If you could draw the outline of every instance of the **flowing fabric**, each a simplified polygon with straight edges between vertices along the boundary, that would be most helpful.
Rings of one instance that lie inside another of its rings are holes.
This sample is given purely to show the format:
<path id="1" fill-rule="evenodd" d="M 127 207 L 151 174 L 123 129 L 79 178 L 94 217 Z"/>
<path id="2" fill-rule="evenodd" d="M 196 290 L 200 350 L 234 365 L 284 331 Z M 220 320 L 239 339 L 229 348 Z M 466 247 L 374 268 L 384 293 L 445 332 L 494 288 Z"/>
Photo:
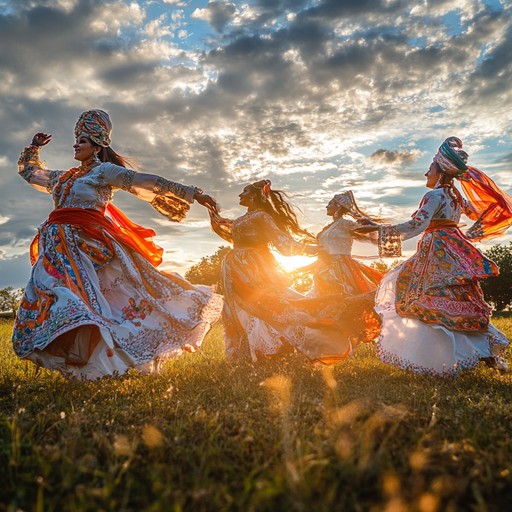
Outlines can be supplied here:
<path id="1" fill-rule="evenodd" d="M 503 352 L 509 344 L 508 338 L 490 323 L 491 307 L 485 302 L 479 282 L 483 278 L 498 275 L 498 267 L 475 247 L 470 242 L 457 227 L 463 207 L 449 195 L 445 188 L 439 187 L 427 193 L 410 221 L 394 226 L 394 230 L 405 239 L 423 233 L 415 254 L 395 269 L 385 275 L 377 291 L 375 308 L 382 318 L 382 330 L 378 343 L 379 358 L 384 362 L 418 373 L 428 373 L 444 375 L 456 375 L 459 371 L 476 365 L 483 358 L 492 357 Z"/>
<path id="2" fill-rule="evenodd" d="M 304 253 L 303 245 L 295 241 L 276 226 L 271 216 L 262 211 L 252 211 L 230 223 L 224 222 L 212 223 L 212 227 L 219 225 L 223 226 L 222 234 L 233 237 L 234 247 L 226 256 L 223 262 L 222 275 L 224 290 L 223 320 L 225 332 L 225 348 L 228 359 L 251 357 L 254 361 L 297 350 L 311 360 L 329 364 L 339 361 L 348 355 L 350 348 L 347 337 L 332 320 L 316 313 L 321 307 L 321 303 L 315 299 L 305 299 L 303 295 L 290 289 L 291 280 L 279 270 L 278 265 L 270 251 L 270 244 L 285 255 Z"/>
<path id="3" fill-rule="evenodd" d="M 357 223 L 342 217 L 336 220 L 317 235 L 319 254 L 317 262 L 311 266 L 314 277 L 314 286 L 307 296 L 323 300 L 324 306 L 324 312 L 334 318 L 346 336 L 353 348 L 360 343 L 373 341 L 380 334 L 380 318 L 373 309 L 375 293 L 382 276 L 380 272 L 352 258 L 351 253 L 353 242 L 353 231 L 359 227 Z"/>
<path id="4" fill-rule="evenodd" d="M 119 209 L 110 203 L 106 208 L 106 212 L 112 220 L 99 211 L 80 208 L 64 208 L 52 211 L 47 222 L 51 224 L 70 224 L 78 227 L 91 238 L 101 240 L 112 250 L 111 238 L 107 237 L 107 233 L 113 238 L 123 243 L 138 253 L 156 267 L 162 262 L 163 249 L 155 244 L 150 238 L 156 235 L 154 230 L 140 226 L 134 223 Z M 34 239 L 30 247 L 30 257 L 32 266 L 37 261 L 39 233 Z"/>
<path id="5" fill-rule="evenodd" d="M 512 198 L 497 186 L 491 178 L 481 171 L 469 165 L 466 173 L 469 179 L 462 179 L 460 183 L 465 194 L 479 217 L 478 219 L 468 231 L 467 236 L 471 239 L 477 241 L 494 238 L 505 234 L 508 229 L 512 224 Z"/>

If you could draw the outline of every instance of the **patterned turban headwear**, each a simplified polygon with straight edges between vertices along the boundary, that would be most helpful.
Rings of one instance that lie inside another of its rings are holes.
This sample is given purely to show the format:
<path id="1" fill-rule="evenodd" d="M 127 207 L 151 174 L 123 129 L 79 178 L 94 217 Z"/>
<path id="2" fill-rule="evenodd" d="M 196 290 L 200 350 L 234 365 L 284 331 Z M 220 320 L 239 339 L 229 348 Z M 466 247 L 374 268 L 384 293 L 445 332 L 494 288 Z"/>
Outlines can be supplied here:
<path id="1" fill-rule="evenodd" d="M 462 141 L 456 137 L 449 137 L 443 142 L 434 158 L 434 162 L 438 164 L 442 171 L 452 176 L 457 177 L 463 176 L 468 169 L 466 163 L 468 159 L 468 154 L 462 150 Z"/>
<path id="2" fill-rule="evenodd" d="M 80 116 L 75 126 L 75 137 L 86 136 L 99 145 L 103 147 L 108 147 L 111 143 L 112 124 L 108 115 L 105 111 L 98 109 L 83 112 Z"/>

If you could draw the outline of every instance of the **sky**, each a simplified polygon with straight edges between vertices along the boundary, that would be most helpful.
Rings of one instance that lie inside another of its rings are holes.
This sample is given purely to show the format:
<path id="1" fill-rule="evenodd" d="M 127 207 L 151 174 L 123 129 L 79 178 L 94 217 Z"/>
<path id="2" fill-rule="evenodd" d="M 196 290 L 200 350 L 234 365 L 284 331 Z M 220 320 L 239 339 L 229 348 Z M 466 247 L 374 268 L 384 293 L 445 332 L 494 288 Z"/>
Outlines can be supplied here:
<path id="1" fill-rule="evenodd" d="M 237 196 L 248 182 L 270 178 L 273 188 L 286 191 L 299 211 L 299 222 L 316 233 L 329 221 L 324 208 L 333 195 L 351 188 L 361 208 L 395 222 L 407 221 L 426 191 L 424 174 L 443 139 L 455 135 L 462 139 L 471 164 L 487 173 L 506 191 L 512 194 L 512 4 L 508 1 L 453 0 L 419 1 L 393 0 L 250 0 L 245 2 L 168 0 L 0 0 L 0 287 L 25 285 L 30 276 L 28 245 L 53 206 L 49 195 L 36 191 L 17 175 L 17 159 L 36 131 L 51 133 L 54 140 L 41 151 L 49 169 L 67 169 L 73 166 L 73 129 L 80 112 L 94 108 L 106 109 L 113 121 L 112 148 L 138 162 L 139 170 L 198 187 L 218 199 L 224 215 L 232 219 L 244 213 Z M 203 257 L 213 254 L 224 242 L 211 232 L 205 210 L 195 203 L 184 222 L 176 225 L 154 211 L 149 205 L 121 190 L 113 199 L 133 220 L 158 231 L 157 242 L 165 248 L 163 268 L 183 273 Z M 376 247 L 355 246 L 355 254 L 376 255 Z M 404 255 L 412 253 L 418 239 L 404 243 Z M 479 247 L 510 242 L 510 234 Z"/>

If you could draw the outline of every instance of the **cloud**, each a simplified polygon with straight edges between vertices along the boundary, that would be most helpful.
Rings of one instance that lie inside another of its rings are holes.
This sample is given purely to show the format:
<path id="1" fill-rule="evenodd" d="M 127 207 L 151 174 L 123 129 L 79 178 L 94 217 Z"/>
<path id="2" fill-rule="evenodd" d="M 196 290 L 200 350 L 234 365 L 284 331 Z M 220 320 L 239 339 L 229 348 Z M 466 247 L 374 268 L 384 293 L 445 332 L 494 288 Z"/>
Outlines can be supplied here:
<path id="1" fill-rule="evenodd" d="M 225 27 L 232 19 L 236 11 L 236 7 L 233 3 L 225 1 L 209 1 L 206 6 L 207 7 L 197 9 L 192 13 L 191 17 L 209 22 L 216 31 L 222 33 Z"/>
<path id="2" fill-rule="evenodd" d="M 450 135 L 462 137 L 473 162 L 491 163 L 501 186 L 509 182 L 507 171 L 511 152 L 512 8 L 494 1 L 466 0 L 414 3 L 397 0 L 291 0 L 232 2 L 209 2 L 200 10 L 187 1 L 51 0 L 38 2 L 10 0 L 0 15 L 0 154 L 0 171 L 3 177 L 0 201 L 1 228 L 0 245 L 5 260 L 19 256 L 52 206 L 50 197 L 31 189 L 15 173 L 19 152 L 37 130 L 54 134 L 52 143 L 42 151 L 49 168 L 66 169 L 72 166 L 73 126 L 81 110 L 98 107 L 109 111 L 113 121 L 113 148 L 138 161 L 140 170 L 198 186 L 217 197 L 227 215 L 243 214 L 237 196 L 243 186 L 252 180 L 269 177 L 276 188 L 287 190 L 304 213 L 304 221 L 314 228 L 326 223 L 323 200 L 344 189 L 353 188 L 369 210 L 384 209 L 405 218 L 417 205 L 424 190 L 422 176 L 440 142 Z M 190 228 L 160 220 L 150 206 L 120 190 L 114 199 L 135 221 L 154 227 L 167 245 L 170 262 L 178 268 L 213 251 L 219 241 L 203 223 L 207 217 L 199 206 L 192 206 Z"/>
<path id="3" fill-rule="evenodd" d="M 370 155 L 370 159 L 371 159 L 383 164 L 395 164 L 398 166 L 411 163 L 418 159 L 419 154 L 419 150 L 395 150 L 379 149 Z"/>

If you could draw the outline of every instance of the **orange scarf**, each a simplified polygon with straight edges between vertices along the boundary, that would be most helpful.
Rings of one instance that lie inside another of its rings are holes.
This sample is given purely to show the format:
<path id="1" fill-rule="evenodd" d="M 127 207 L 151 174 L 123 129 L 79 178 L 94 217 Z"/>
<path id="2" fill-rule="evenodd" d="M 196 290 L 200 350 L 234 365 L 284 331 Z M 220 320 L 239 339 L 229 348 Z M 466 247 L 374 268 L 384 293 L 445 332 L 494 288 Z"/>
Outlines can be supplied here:
<path id="1" fill-rule="evenodd" d="M 154 230 L 135 224 L 119 209 L 110 203 L 106 207 L 105 214 L 97 210 L 77 208 L 64 208 L 53 210 L 45 224 L 69 224 L 79 228 L 91 238 L 101 240 L 112 250 L 111 240 L 104 233 L 109 233 L 115 240 L 137 252 L 156 267 L 162 262 L 163 249 L 155 244 L 151 238 L 156 235 Z M 32 265 L 38 260 L 38 247 L 39 233 L 30 244 L 30 257 Z"/>

